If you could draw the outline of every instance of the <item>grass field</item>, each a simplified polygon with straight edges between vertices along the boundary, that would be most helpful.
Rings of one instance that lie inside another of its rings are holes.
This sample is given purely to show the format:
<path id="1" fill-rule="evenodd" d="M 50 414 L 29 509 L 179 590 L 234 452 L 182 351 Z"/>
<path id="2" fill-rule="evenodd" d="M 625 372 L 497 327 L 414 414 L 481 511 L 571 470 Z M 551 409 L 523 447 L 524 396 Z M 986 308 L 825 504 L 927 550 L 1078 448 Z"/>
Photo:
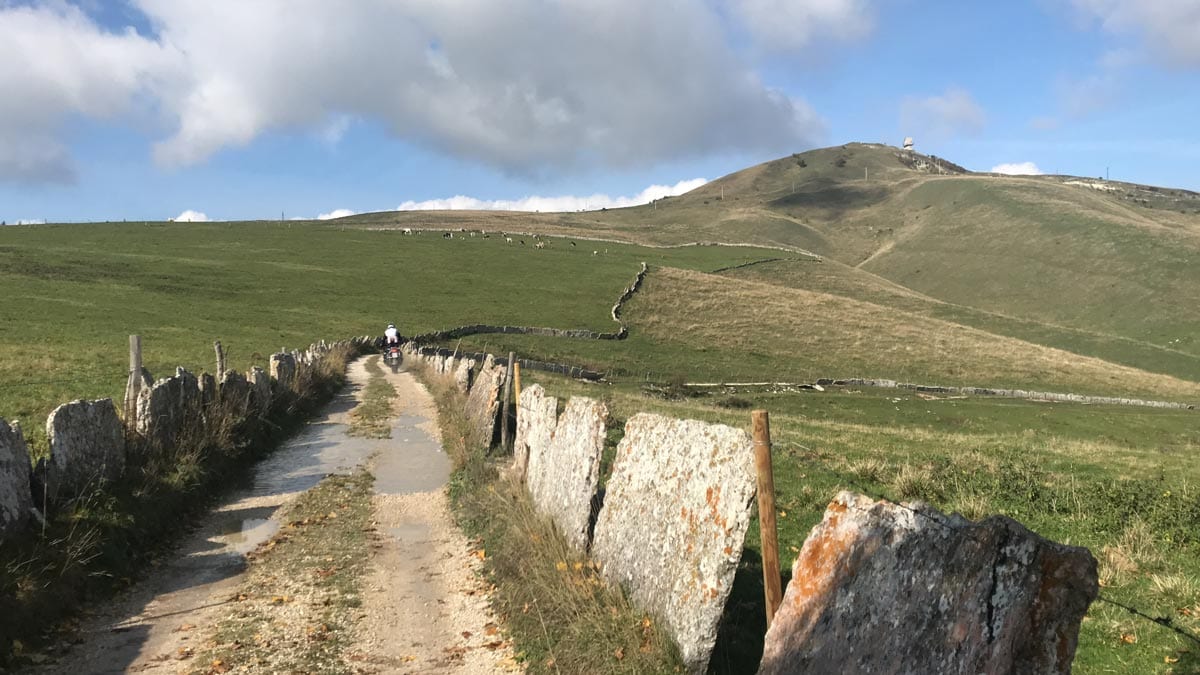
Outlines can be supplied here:
<path id="1" fill-rule="evenodd" d="M 403 236 L 396 232 L 370 232 L 317 223 L 240 223 L 198 224 L 129 223 L 5 228 L 0 243 L 0 283 L 6 299 L 0 309 L 0 418 L 21 420 L 29 437 L 40 447 L 45 416 L 58 404 L 82 397 L 121 396 L 127 371 L 128 334 L 143 335 L 144 363 L 157 376 L 171 375 L 176 364 L 198 371 L 213 368 L 213 340 L 223 341 L 231 368 L 264 365 L 270 352 L 307 345 L 316 339 L 380 333 L 388 321 L 396 322 L 405 335 L 477 322 L 613 330 L 609 309 L 622 288 L 630 283 L 642 260 L 694 269 L 712 269 L 765 256 L 761 250 L 705 247 L 659 250 L 612 244 L 601 247 L 601 256 L 560 241 L 543 251 L 493 238 L 444 239 L 436 235 Z"/>
<path id="2" fill-rule="evenodd" d="M 782 380 L 864 376 L 933 383 L 1009 387 L 1190 401 L 1200 400 L 1200 274 L 1191 262 L 1200 251 L 1200 201 L 1186 193 L 1129 186 L 1105 193 L 1052 176 L 1019 179 L 935 175 L 902 166 L 891 148 L 851 144 L 761 164 L 655 205 L 576 214 L 386 213 L 323 222 L 127 223 L 2 228 L 0 237 L 0 418 L 21 420 L 38 453 L 46 451 L 42 423 L 53 406 L 71 399 L 119 395 L 124 387 L 128 334 L 142 334 L 146 365 L 159 377 L 179 366 L 212 370 L 212 341 L 221 339 L 233 368 L 264 364 L 270 352 L 323 339 L 378 333 L 391 320 L 407 335 L 479 322 L 613 331 L 609 308 L 643 261 L 652 267 L 642 291 L 625 306 L 628 341 L 591 341 L 508 335 L 477 335 L 449 345 L 561 361 L 607 372 L 611 385 L 586 385 L 530 373 L 557 395 L 583 394 L 606 398 L 617 422 L 642 409 L 745 426 L 752 405 L 772 412 L 783 550 L 791 557 L 838 488 L 896 499 L 919 498 L 972 517 L 1006 513 L 1051 539 L 1088 546 L 1101 562 L 1102 594 L 1194 632 L 1200 630 L 1200 432 L 1195 411 L 1063 405 L 979 398 L 930 400 L 895 391 L 689 396 L 684 382 Z M 1076 672 L 1200 672 L 1200 644 L 1099 602 L 1085 620 Z M 746 670 L 756 660 L 763 630 L 757 535 L 752 533 L 715 664 L 725 673 Z M 784 246 L 815 251 L 825 259 L 748 246 L 677 246 L 698 241 Z M 506 244 L 501 231 L 558 233 L 541 251 L 527 233 Z M 647 394 L 649 382 L 680 397 L 670 400 Z M 723 268 L 778 257 L 790 258 L 714 273 Z M 465 236 L 458 228 L 487 230 L 491 236 Z M 406 237 L 404 226 L 431 230 Z"/>

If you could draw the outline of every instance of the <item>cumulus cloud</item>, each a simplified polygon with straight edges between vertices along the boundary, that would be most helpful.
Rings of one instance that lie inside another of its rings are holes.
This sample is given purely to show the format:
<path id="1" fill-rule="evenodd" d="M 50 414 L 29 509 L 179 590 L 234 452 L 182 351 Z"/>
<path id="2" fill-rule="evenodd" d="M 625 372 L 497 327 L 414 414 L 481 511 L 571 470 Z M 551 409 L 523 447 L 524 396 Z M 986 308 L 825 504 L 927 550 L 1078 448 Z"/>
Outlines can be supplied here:
<path id="1" fill-rule="evenodd" d="M 964 135 L 976 135 L 982 131 L 986 121 L 986 114 L 965 89 L 953 87 L 948 89 L 942 94 L 922 98 L 913 96 L 906 97 L 901 104 L 901 124 L 906 134 L 925 136 L 941 139 Z"/>
<path id="2" fill-rule="evenodd" d="M 991 172 L 996 173 L 1010 175 L 1042 175 L 1045 173 L 1033 162 L 1028 162 L 1016 163 L 1003 163 L 992 167 Z"/>
<path id="3" fill-rule="evenodd" d="M 769 49 L 790 50 L 801 48 L 819 39 L 831 38 L 845 40 L 861 38 L 871 32 L 874 25 L 874 16 L 867 0 L 733 0 L 730 8 L 760 45 Z"/>
<path id="4" fill-rule="evenodd" d="M 699 187 L 707 182 L 703 177 L 679 182 L 672 186 L 652 185 L 633 196 L 612 197 L 605 194 L 595 194 L 587 196 L 531 196 L 513 200 L 484 200 L 460 195 L 444 199 L 420 201 L 407 201 L 397 207 L 397 211 L 422 210 L 500 210 L 554 212 L 568 212 L 586 209 L 615 208 L 645 204 L 662 197 L 679 195 Z"/>
<path id="5" fill-rule="evenodd" d="M 330 212 L 321 214 L 317 216 L 317 220 L 326 220 L 340 218 L 354 215 L 357 213 L 351 209 L 336 209 Z"/>
<path id="6" fill-rule="evenodd" d="M 205 213 L 189 209 L 184 211 L 173 219 L 176 222 L 207 222 L 211 220 Z"/>
<path id="7" fill-rule="evenodd" d="M 511 172 L 528 174 L 598 165 L 621 168 L 720 152 L 776 152 L 815 144 L 824 134 L 824 123 L 806 102 L 766 86 L 742 52 L 716 4 L 699 0 L 585 0 L 559 3 L 525 0 L 498 3 L 485 0 L 331 3 L 326 0 L 128 0 L 152 26 L 151 35 L 103 30 L 79 9 L 58 0 L 44 6 L 0 5 L 0 91 L 0 178 L 70 179 L 70 158 L 59 133 L 66 117 L 156 116 L 147 128 L 166 131 L 154 145 L 154 157 L 164 166 L 193 166 L 223 149 L 240 147 L 271 131 L 306 132 L 335 143 L 355 120 L 379 124 L 403 140 Z M 855 35 L 857 0 L 807 0 L 788 3 L 790 16 L 811 17 L 803 29 L 834 33 L 834 24 Z M 746 22 L 759 26 L 770 1 L 744 0 Z"/>
<path id="8" fill-rule="evenodd" d="M 80 9 L 65 2 L 54 2 L 41 6 L 0 4 L 0 92 L 0 181 L 29 182 L 73 182 L 76 169 L 60 136 L 69 117 L 77 115 L 98 119 L 110 119 L 131 112 L 135 99 L 171 76 L 179 65 L 178 54 L 171 48 L 142 37 L 133 32 L 111 33 L 98 28 Z"/>
<path id="9" fill-rule="evenodd" d="M 1099 21 L 1104 30 L 1117 35 L 1129 35 L 1140 39 L 1148 50 L 1166 63 L 1179 67 L 1193 68 L 1200 67 L 1200 5 L 1191 0 L 1072 0 L 1072 4 L 1081 12 Z"/>

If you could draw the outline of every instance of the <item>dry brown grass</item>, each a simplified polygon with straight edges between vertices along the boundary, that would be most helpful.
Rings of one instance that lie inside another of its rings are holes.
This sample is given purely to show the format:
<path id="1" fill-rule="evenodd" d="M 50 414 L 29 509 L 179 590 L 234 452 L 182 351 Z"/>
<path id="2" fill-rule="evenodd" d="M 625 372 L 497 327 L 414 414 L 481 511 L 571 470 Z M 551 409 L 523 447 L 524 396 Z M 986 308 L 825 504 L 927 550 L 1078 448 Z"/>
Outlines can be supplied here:
<path id="1" fill-rule="evenodd" d="M 767 354 L 778 361 L 781 370 L 799 378 L 862 376 L 981 386 L 1015 386 L 1066 391 L 1126 393 L 1172 399 L 1200 396 L 1200 384 L 1116 364 L 840 296 L 726 278 L 671 268 L 661 268 L 648 278 L 643 296 L 635 298 L 628 315 L 634 326 L 662 342 L 673 343 L 685 336 L 689 344 L 706 348 Z"/>

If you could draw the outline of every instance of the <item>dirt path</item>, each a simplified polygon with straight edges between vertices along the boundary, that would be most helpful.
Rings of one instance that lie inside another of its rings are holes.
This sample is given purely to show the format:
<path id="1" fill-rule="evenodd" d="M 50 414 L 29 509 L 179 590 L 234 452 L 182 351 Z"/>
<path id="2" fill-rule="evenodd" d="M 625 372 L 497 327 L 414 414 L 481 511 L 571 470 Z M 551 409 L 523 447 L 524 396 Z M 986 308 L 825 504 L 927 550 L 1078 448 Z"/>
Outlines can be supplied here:
<path id="1" fill-rule="evenodd" d="M 247 570 L 247 554 L 277 533 L 279 509 L 332 473 L 346 474 L 367 462 L 376 476 L 373 504 L 377 538 L 363 586 L 361 615 L 349 643 L 347 669 L 358 672 L 427 672 L 490 673 L 516 669 L 511 653 L 494 624 L 486 591 L 476 572 L 479 562 L 448 512 L 444 487 L 451 467 L 436 438 L 436 412 L 428 392 L 403 368 L 385 375 L 397 391 L 391 439 L 352 438 L 346 435 L 347 416 L 368 376 L 361 359 L 349 367 L 350 386 L 306 429 L 256 467 L 227 503 L 214 509 L 183 542 L 181 548 L 126 594 L 83 619 L 75 646 L 50 655 L 50 661 L 29 671 L 37 673 L 174 673 L 197 667 L 187 660 L 234 602 Z"/>
<path id="2" fill-rule="evenodd" d="M 382 454 L 375 458 L 372 468 L 376 478 L 373 508 L 379 539 L 364 585 L 362 618 L 356 632 L 358 639 L 350 651 L 350 660 L 377 668 L 373 672 L 402 673 L 485 673 L 520 671 L 492 613 L 486 585 L 479 575 L 480 561 L 462 532 L 453 524 L 444 487 L 451 465 L 441 449 L 433 400 L 424 387 L 405 371 L 386 373 L 397 394 L 395 408 L 400 415 L 391 435 L 403 443 L 408 452 Z M 414 465 L 425 465 L 426 471 L 413 471 Z"/>

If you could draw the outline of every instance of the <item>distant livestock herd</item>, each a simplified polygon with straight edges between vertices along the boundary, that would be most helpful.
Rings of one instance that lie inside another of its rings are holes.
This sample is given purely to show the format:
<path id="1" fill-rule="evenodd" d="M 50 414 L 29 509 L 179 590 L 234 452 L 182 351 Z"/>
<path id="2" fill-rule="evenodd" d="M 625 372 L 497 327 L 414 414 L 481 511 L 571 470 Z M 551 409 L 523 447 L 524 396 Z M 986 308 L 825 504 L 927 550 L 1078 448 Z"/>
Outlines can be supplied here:
<path id="1" fill-rule="evenodd" d="M 441 234 L 443 239 L 455 239 L 457 234 L 457 239 L 473 238 L 478 235 L 484 239 L 489 239 L 493 235 L 483 230 L 477 231 L 460 228 L 457 232 L 451 231 L 445 231 Z M 504 239 L 505 243 L 510 245 L 516 243 L 523 246 L 527 244 L 525 240 L 517 238 L 504 232 L 499 232 Z M 539 249 L 548 248 L 547 241 L 537 234 L 530 235 L 534 241 L 534 248 Z M 406 227 L 401 229 L 403 235 L 414 235 L 421 234 L 424 230 Z M 591 255 L 596 256 L 601 254 L 601 250 L 593 250 Z M 577 248 L 577 242 L 569 241 L 570 247 Z M 603 253 L 607 254 L 609 249 L 604 249 Z"/>

